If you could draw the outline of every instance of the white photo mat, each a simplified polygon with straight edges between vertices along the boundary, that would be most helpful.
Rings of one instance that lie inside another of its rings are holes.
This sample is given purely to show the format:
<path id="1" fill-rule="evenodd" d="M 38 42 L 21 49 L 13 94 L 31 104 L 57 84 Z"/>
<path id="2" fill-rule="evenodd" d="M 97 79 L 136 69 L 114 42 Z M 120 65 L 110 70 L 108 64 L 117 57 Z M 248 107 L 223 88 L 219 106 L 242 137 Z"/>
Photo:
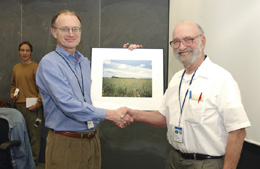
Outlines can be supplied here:
<path id="1" fill-rule="evenodd" d="M 92 79 L 91 94 L 92 102 L 93 106 L 100 108 L 111 109 L 116 109 L 123 106 L 126 106 L 130 108 L 144 110 L 158 110 L 160 105 L 162 101 L 163 93 L 163 49 L 136 49 L 132 51 L 125 48 L 92 48 L 91 57 L 91 75 Z M 152 90 L 152 97 L 108 97 L 102 96 L 102 86 L 104 74 L 104 62 L 108 61 L 110 60 L 123 61 L 127 62 L 128 61 L 138 62 L 139 61 L 150 61 L 151 65 Z"/>

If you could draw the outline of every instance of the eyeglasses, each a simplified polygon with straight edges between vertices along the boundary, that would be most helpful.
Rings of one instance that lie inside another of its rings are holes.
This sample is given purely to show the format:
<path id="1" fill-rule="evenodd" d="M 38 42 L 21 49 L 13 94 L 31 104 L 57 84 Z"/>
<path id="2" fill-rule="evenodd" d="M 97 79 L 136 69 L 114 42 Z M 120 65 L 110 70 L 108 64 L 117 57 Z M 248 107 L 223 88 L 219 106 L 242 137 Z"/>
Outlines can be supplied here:
<path id="1" fill-rule="evenodd" d="M 170 46 L 175 49 L 179 48 L 179 47 L 182 41 L 183 45 L 186 45 L 184 46 L 188 47 L 192 45 L 194 40 L 199 37 L 204 35 L 198 35 L 194 37 L 186 37 L 180 40 L 181 39 L 176 39 L 172 41 L 170 41 Z"/>
<path id="2" fill-rule="evenodd" d="M 52 27 L 55 29 L 57 29 L 64 33 L 69 33 L 70 31 L 70 29 L 73 33 L 77 33 L 81 32 L 81 27 L 74 27 L 70 28 L 65 26 L 60 28 Z"/>

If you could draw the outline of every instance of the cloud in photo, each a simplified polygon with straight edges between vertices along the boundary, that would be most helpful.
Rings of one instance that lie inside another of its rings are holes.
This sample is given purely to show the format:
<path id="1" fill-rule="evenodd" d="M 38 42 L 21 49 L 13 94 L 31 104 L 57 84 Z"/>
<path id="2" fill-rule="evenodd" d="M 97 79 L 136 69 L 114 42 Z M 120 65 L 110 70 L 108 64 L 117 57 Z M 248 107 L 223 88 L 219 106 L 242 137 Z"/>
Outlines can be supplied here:
<path id="1" fill-rule="evenodd" d="M 152 77 L 152 60 L 104 60 L 103 63 L 103 77 L 110 77 L 114 76 L 116 77 L 131 78 L 144 78 L 151 79 Z"/>

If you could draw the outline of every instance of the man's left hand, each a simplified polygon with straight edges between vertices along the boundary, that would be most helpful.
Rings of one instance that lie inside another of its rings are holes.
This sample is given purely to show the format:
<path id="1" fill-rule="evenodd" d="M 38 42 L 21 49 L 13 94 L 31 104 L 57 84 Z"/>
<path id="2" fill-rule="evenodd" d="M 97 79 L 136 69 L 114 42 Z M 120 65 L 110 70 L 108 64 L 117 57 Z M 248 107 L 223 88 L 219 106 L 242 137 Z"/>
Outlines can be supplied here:
<path id="1" fill-rule="evenodd" d="M 37 109 L 36 103 L 35 105 L 30 106 L 29 109 L 31 111 L 36 111 Z"/>

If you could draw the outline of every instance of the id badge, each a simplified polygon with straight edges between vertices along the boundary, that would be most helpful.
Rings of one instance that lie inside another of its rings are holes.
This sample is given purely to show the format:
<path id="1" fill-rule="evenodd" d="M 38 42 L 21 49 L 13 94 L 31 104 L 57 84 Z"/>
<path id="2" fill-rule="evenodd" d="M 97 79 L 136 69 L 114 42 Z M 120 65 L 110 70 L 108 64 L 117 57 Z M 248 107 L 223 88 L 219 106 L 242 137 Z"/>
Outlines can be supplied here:
<path id="1" fill-rule="evenodd" d="M 94 124 L 93 121 L 87 121 L 88 129 L 90 129 L 94 128 Z"/>
<path id="2" fill-rule="evenodd" d="M 182 143 L 183 137 L 183 128 L 182 127 L 174 126 L 174 141 Z"/>

